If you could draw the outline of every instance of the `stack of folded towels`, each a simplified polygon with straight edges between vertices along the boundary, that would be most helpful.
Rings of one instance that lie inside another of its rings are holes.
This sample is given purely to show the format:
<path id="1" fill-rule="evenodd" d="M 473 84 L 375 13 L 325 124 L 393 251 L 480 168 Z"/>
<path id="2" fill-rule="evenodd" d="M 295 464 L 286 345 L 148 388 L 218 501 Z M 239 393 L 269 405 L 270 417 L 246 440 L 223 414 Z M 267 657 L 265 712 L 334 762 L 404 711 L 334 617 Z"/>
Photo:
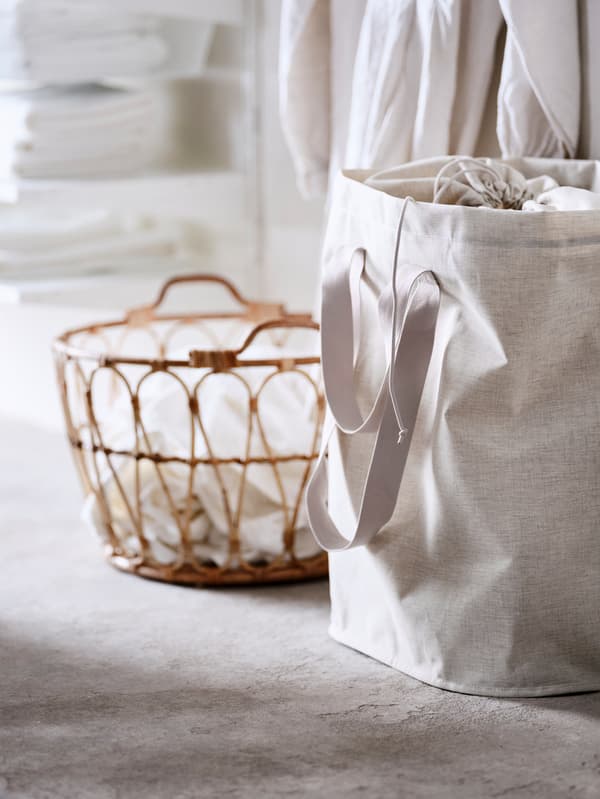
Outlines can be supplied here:
<path id="1" fill-rule="evenodd" d="M 0 278 L 10 280 L 109 271 L 147 270 L 164 265 L 164 260 L 185 253 L 183 223 L 166 218 L 117 213 L 105 198 L 80 210 L 65 188 L 66 201 L 59 207 L 42 210 L 34 197 L 31 203 L 27 190 L 35 196 L 36 186 L 22 187 L 21 180 L 55 180 L 122 179 L 157 171 L 169 161 L 172 145 L 168 87 L 155 85 L 157 77 L 198 74 L 207 51 L 213 26 L 198 20 L 170 19 L 167 3 L 163 15 L 144 11 L 143 1 L 133 13 L 114 0 L 0 0 L 0 109 L 0 181 L 6 197 L 17 198 L 10 204 L 0 206 Z"/>
<path id="2" fill-rule="evenodd" d="M 184 244 L 184 230 L 177 221 L 137 215 L 129 216 L 116 215 L 105 210 L 79 211 L 25 210 L 18 206 L 13 208 L 4 207 L 1 212 L 0 251 L 0 278 L 41 278 L 66 275 L 147 268 L 148 261 L 181 255 Z"/>
<path id="3" fill-rule="evenodd" d="M 168 46 L 161 31 L 159 21 L 155 16 L 122 12 L 111 3 L 91 5 L 83 0 L 2 0 L 0 7 L 0 78 L 12 80 L 29 80 L 53 83 L 70 83 L 118 75 L 133 77 L 144 77 L 160 68 L 168 56 Z"/>
<path id="4" fill-rule="evenodd" d="M 146 89 L 128 90 L 91 85 L 78 87 L 48 88 L 3 93 L 0 104 L 0 178 L 66 178 L 118 176 L 134 174 L 150 166 L 162 150 L 167 124 L 166 113 L 159 94 Z"/>

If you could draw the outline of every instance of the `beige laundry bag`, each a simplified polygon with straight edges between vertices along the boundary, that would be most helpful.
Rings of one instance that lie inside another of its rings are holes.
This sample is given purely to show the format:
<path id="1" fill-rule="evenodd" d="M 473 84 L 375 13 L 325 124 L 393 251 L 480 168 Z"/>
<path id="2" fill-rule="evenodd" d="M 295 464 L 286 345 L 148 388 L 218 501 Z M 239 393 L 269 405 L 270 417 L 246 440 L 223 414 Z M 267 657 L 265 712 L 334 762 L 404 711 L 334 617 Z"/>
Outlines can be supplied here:
<path id="1" fill-rule="evenodd" d="M 329 407 L 324 449 L 308 491 L 309 517 L 316 537 L 331 554 L 332 637 L 427 683 L 455 691 L 502 696 L 529 696 L 600 689 L 600 210 L 526 212 L 505 195 L 498 208 L 433 203 L 434 179 L 447 162 L 439 159 L 407 165 L 383 174 L 348 172 L 338 178 L 324 248 L 323 369 Z M 529 180 L 545 175 L 562 184 L 600 191 L 600 163 L 516 158 L 508 163 Z M 443 185 L 454 202 L 472 202 L 456 184 L 449 181 Z M 485 173 L 475 180 L 476 191 L 491 191 Z"/>

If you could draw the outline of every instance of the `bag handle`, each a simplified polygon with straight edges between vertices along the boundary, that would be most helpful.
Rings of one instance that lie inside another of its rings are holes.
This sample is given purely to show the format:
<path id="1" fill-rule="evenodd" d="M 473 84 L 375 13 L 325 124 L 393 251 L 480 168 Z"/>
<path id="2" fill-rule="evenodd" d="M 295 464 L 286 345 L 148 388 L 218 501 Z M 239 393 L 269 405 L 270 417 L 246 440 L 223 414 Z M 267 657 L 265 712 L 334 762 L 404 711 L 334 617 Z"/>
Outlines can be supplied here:
<path id="1" fill-rule="evenodd" d="M 366 252 L 363 248 L 343 248 L 338 261 L 343 265 L 340 269 L 334 269 L 324 277 L 322 293 L 321 334 L 321 352 L 324 389 L 328 405 L 338 427 L 343 433 L 352 434 L 373 431 L 378 424 L 381 406 L 385 393 L 385 380 L 381 383 L 374 402 L 368 412 L 363 416 L 356 398 L 354 380 L 355 363 L 357 354 L 360 320 L 360 281 L 365 268 Z"/>
<path id="2" fill-rule="evenodd" d="M 357 286 L 364 267 L 364 250 L 355 249 L 343 267 L 324 280 L 322 316 L 322 360 L 324 384 L 329 407 L 321 451 L 307 490 L 308 519 L 316 540 L 327 551 L 338 551 L 368 544 L 392 516 L 395 508 L 433 347 L 440 297 L 439 286 L 432 272 L 411 265 L 402 269 L 403 281 L 400 287 L 396 286 L 398 251 L 403 220 L 407 205 L 405 200 L 398 226 L 391 287 L 382 294 L 379 305 L 380 318 L 386 330 L 391 330 L 391 343 L 387 350 L 388 364 L 374 402 L 365 416 L 360 413 L 354 386 L 354 368 L 358 294 Z M 349 538 L 339 531 L 328 510 L 328 481 L 326 456 L 332 436 L 351 436 L 376 432 L 355 526 Z"/>

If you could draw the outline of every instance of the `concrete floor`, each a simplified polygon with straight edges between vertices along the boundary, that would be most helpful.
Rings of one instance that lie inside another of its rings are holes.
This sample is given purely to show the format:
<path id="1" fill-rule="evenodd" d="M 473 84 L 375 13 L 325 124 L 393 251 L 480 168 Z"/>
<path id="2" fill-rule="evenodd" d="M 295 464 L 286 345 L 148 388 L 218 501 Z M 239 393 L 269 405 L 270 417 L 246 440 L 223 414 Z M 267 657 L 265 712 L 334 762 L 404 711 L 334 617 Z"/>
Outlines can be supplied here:
<path id="1" fill-rule="evenodd" d="M 328 602 L 326 583 L 257 589 L 207 591 L 165 586 L 118 573 L 102 563 L 97 544 L 78 522 L 80 496 L 63 438 L 5 422 L 0 428 L 0 791 L 1 799 L 190 799 L 200 797 L 368 797 L 375 799 L 414 797 L 600 798 L 600 694 L 533 700 L 489 700 L 447 693 L 422 685 L 331 641 L 327 636 Z"/>

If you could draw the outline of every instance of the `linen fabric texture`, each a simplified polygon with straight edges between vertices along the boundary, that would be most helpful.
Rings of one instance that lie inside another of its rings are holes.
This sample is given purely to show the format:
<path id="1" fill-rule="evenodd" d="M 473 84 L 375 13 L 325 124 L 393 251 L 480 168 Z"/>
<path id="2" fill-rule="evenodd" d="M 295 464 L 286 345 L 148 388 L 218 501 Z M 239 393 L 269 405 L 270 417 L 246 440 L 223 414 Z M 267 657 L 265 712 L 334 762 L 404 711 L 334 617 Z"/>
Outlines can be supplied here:
<path id="1" fill-rule="evenodd" d="M 435 178 L 450 159 L 434 159 L 403 166 L 386 173 L 344 172 L 336 182 L 324 248 L 323 359 L 328 400 L 332 404 L 331 348 L 345 347 L 353 377 L 344 409 L 334 396 L 326 431 L 327 466 L 322 458 L 308 491 L 309 517 L 317 538 L 331 550 L 331 635 L 339 641 L 434 686 L 468 693 L 499 696 L 534 696 L 600 689 L 600 329 L 600 210 L 511 210 L 432 203 Z M 502 162 L 533 182 L 542 176 L 563 186 L 600 192 L 600 162 L 512 159 Z M 347 285 L 345 304 L 332 288 Z M 355 398 L 354 418 L 347 413 Z"/>

